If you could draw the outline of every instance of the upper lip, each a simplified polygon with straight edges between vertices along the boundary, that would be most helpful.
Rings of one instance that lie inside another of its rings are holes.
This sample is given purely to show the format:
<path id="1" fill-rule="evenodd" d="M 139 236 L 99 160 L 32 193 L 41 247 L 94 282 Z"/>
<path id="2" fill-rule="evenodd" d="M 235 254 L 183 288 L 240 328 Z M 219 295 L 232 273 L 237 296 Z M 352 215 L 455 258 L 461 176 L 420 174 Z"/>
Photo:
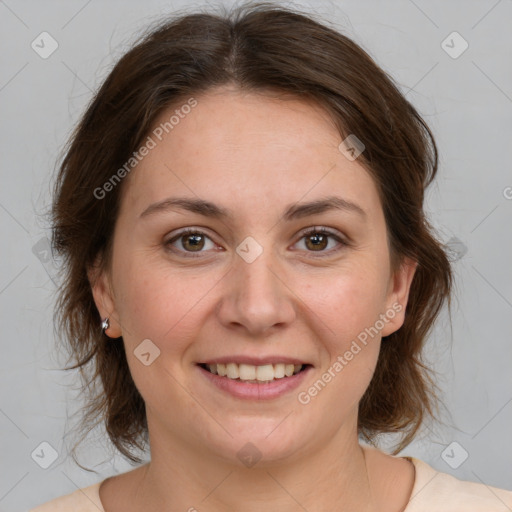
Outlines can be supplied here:
<path id="1" fill-rule="evenodd" d="M 231 355 L 229 356 L 212 358 L 207 360 L 202 361 L 198 364 L 225 364 L 230 363 L 245 364 L 257 366 L 261 366 L 271 364 L 277 364 L 282 363 L 286 364 L 303 365 L 311 364 L 296 358 L 292 358 L 288 356 L 274 356 L 276 355 L 262 357 L 258 357 L 243 355 Z"/>

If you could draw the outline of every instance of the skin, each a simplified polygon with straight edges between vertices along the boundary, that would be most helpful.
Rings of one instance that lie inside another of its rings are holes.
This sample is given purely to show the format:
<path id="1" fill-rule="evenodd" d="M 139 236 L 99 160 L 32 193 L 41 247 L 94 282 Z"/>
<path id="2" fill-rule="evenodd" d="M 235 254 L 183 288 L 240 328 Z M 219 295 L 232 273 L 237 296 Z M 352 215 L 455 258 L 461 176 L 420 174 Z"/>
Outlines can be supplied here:
<path id="1" fill-rule="evenodd" d="M 373 180 L 357 160 L 351 162 L 337 149 L 342 139 L 325 110 L 299 99 L 280 99 L 224 86 L 197 97 L 198 104 L 137 166 L 124 181 L 121 207 L 115 230 L 110 271 L 89 271 L 93 293 L 100 315 L 110 318 L 109 337 L 122 336 L 132 377 L 146 404 L 151 451 L 151 463 L 105 481 L 99 493 L 106 512 L 143 510 L 197 510 L 214 512 L 244 509 L 248 512 L 275 510 L 295 512 L 301 506 L 309 511 L 402 510 L 407 504 L 414 480 L 414 468 L 409 461 L 358 445 L 357 407 L 373 375 L 382 339 L 401 327 L 416 263 L 408 260 L 392 274 L 383 210 Z M 265 402 L 234 398 L 207 382 L 195 363 L 232 354 L 263 356 L 279 354 L 298 358 L 314 367 L 298 390 Z M 350 346 L 353 340 L 398 302 L 403 308 L 306 406 L 298 402 L 297 393 L 308 389 Z M 175 196 L 204 199 L 233 210 L 235 216 L 220 220 L 177 209 L 139 218 L 148 205 Z M 354 212 L 333 210 L 288 222 L 281 218 L 286 205 L 323 198 L 332 194 L 354 202 L 366 211 L 366 221 Z M 318 250 L 299 232 L 316 226 L 330 229 L 351 243 L 344 245 L 332 238 Z M 133 352 L 143 339 L 149 339 L 160 349 L 160 356 L 149 366 L 142 365 Z M 250 235 L 264 250 L 251 264 L 240 257 L 235 248 Z M 255 445 L 263 457 L 254 467 L 245 467 L 236 454 L 248 441 Z M 175 235 L 188 226 L 205 232 L 198 252 L 184 239 Z M 175 106 L 159 118 L 154 126 L 170 118 Z"/>

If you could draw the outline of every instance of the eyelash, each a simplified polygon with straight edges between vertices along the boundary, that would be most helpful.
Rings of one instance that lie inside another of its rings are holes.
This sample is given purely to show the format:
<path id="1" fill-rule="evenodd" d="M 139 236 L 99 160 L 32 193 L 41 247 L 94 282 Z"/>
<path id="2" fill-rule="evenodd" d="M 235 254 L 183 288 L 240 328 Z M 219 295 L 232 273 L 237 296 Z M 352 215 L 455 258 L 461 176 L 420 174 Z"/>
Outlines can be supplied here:
<path id="1" fill-rule="evenodd" d="M 315 255 L 311 257 L 319 258 L 326 257 L 324 254 L 330 255 L 339 251 L 345 246 L 349 246 L 348 242 L 340 237 L 337 233 L 322 227 L 313 227 L 305 230 L 300 233 L 299 241 L 309 236 L 315 235 L 320 235 L 327 236 L 336 240 L 342 247 L 325 251 L 318 251 L 323 254 L 318 256 Z M 165 244 L 166 248 L 172 252 L 186 253 L 188 257 L 195 258 L 200 256 L 203 251 L 195 253 L 191 251 L 186 251 L 171 249 L 170 247 L 172 243 L 186 236 L 195 235 L 203 236 L 212 240 L 206 233 L 198 229 L 190 228 L 186 228 L 167 241 Z M 316 251 L 306 251 L 313 253 Z"/>

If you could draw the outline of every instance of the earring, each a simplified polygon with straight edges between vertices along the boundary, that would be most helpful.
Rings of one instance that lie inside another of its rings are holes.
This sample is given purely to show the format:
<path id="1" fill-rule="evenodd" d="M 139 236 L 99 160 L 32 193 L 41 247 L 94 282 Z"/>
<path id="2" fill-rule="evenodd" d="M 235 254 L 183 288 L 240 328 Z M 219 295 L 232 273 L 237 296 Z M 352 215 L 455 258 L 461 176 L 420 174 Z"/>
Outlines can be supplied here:
<path id="1" fill-rule="evenodd" d="M 103 333 L 107 334 L 106 333 L 107 328 L 108 329 L 110 325 L 109 326 L 109 321 L 108 317 L 103 320 L 101 325 Z"/>

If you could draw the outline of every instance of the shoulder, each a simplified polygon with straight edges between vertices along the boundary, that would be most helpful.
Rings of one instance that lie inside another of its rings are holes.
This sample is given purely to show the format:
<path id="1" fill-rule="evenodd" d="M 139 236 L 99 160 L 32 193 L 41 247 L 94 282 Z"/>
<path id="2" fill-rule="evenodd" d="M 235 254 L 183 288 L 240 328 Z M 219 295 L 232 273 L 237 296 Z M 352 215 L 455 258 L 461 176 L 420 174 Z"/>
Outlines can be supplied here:
<path id="1" fill-rule="evenodd" d="M 97 483 L 92 485 L 75 491 L 69 494 L 62 496 L 31 509 L 29 512 L 67 512 L 71 511 L 76 512 L 105 512 L 99 497 L 99 489 L 102 482 Z"/>
<path id="2" fill-rule="evenodd" d="M 489 486 L 485 484 L 461 480 L 448 474 L 437 471 L 422 460 L 411 457 L 416 469 L 416 475 L 415 482 L 409 503 L 404 512 L 430 512 L 434 511 L 447 512 L 459 512 L 463 510 L 467 512 L 510 512 L 512 508 L 512 492 L 507 490 Z"/>

